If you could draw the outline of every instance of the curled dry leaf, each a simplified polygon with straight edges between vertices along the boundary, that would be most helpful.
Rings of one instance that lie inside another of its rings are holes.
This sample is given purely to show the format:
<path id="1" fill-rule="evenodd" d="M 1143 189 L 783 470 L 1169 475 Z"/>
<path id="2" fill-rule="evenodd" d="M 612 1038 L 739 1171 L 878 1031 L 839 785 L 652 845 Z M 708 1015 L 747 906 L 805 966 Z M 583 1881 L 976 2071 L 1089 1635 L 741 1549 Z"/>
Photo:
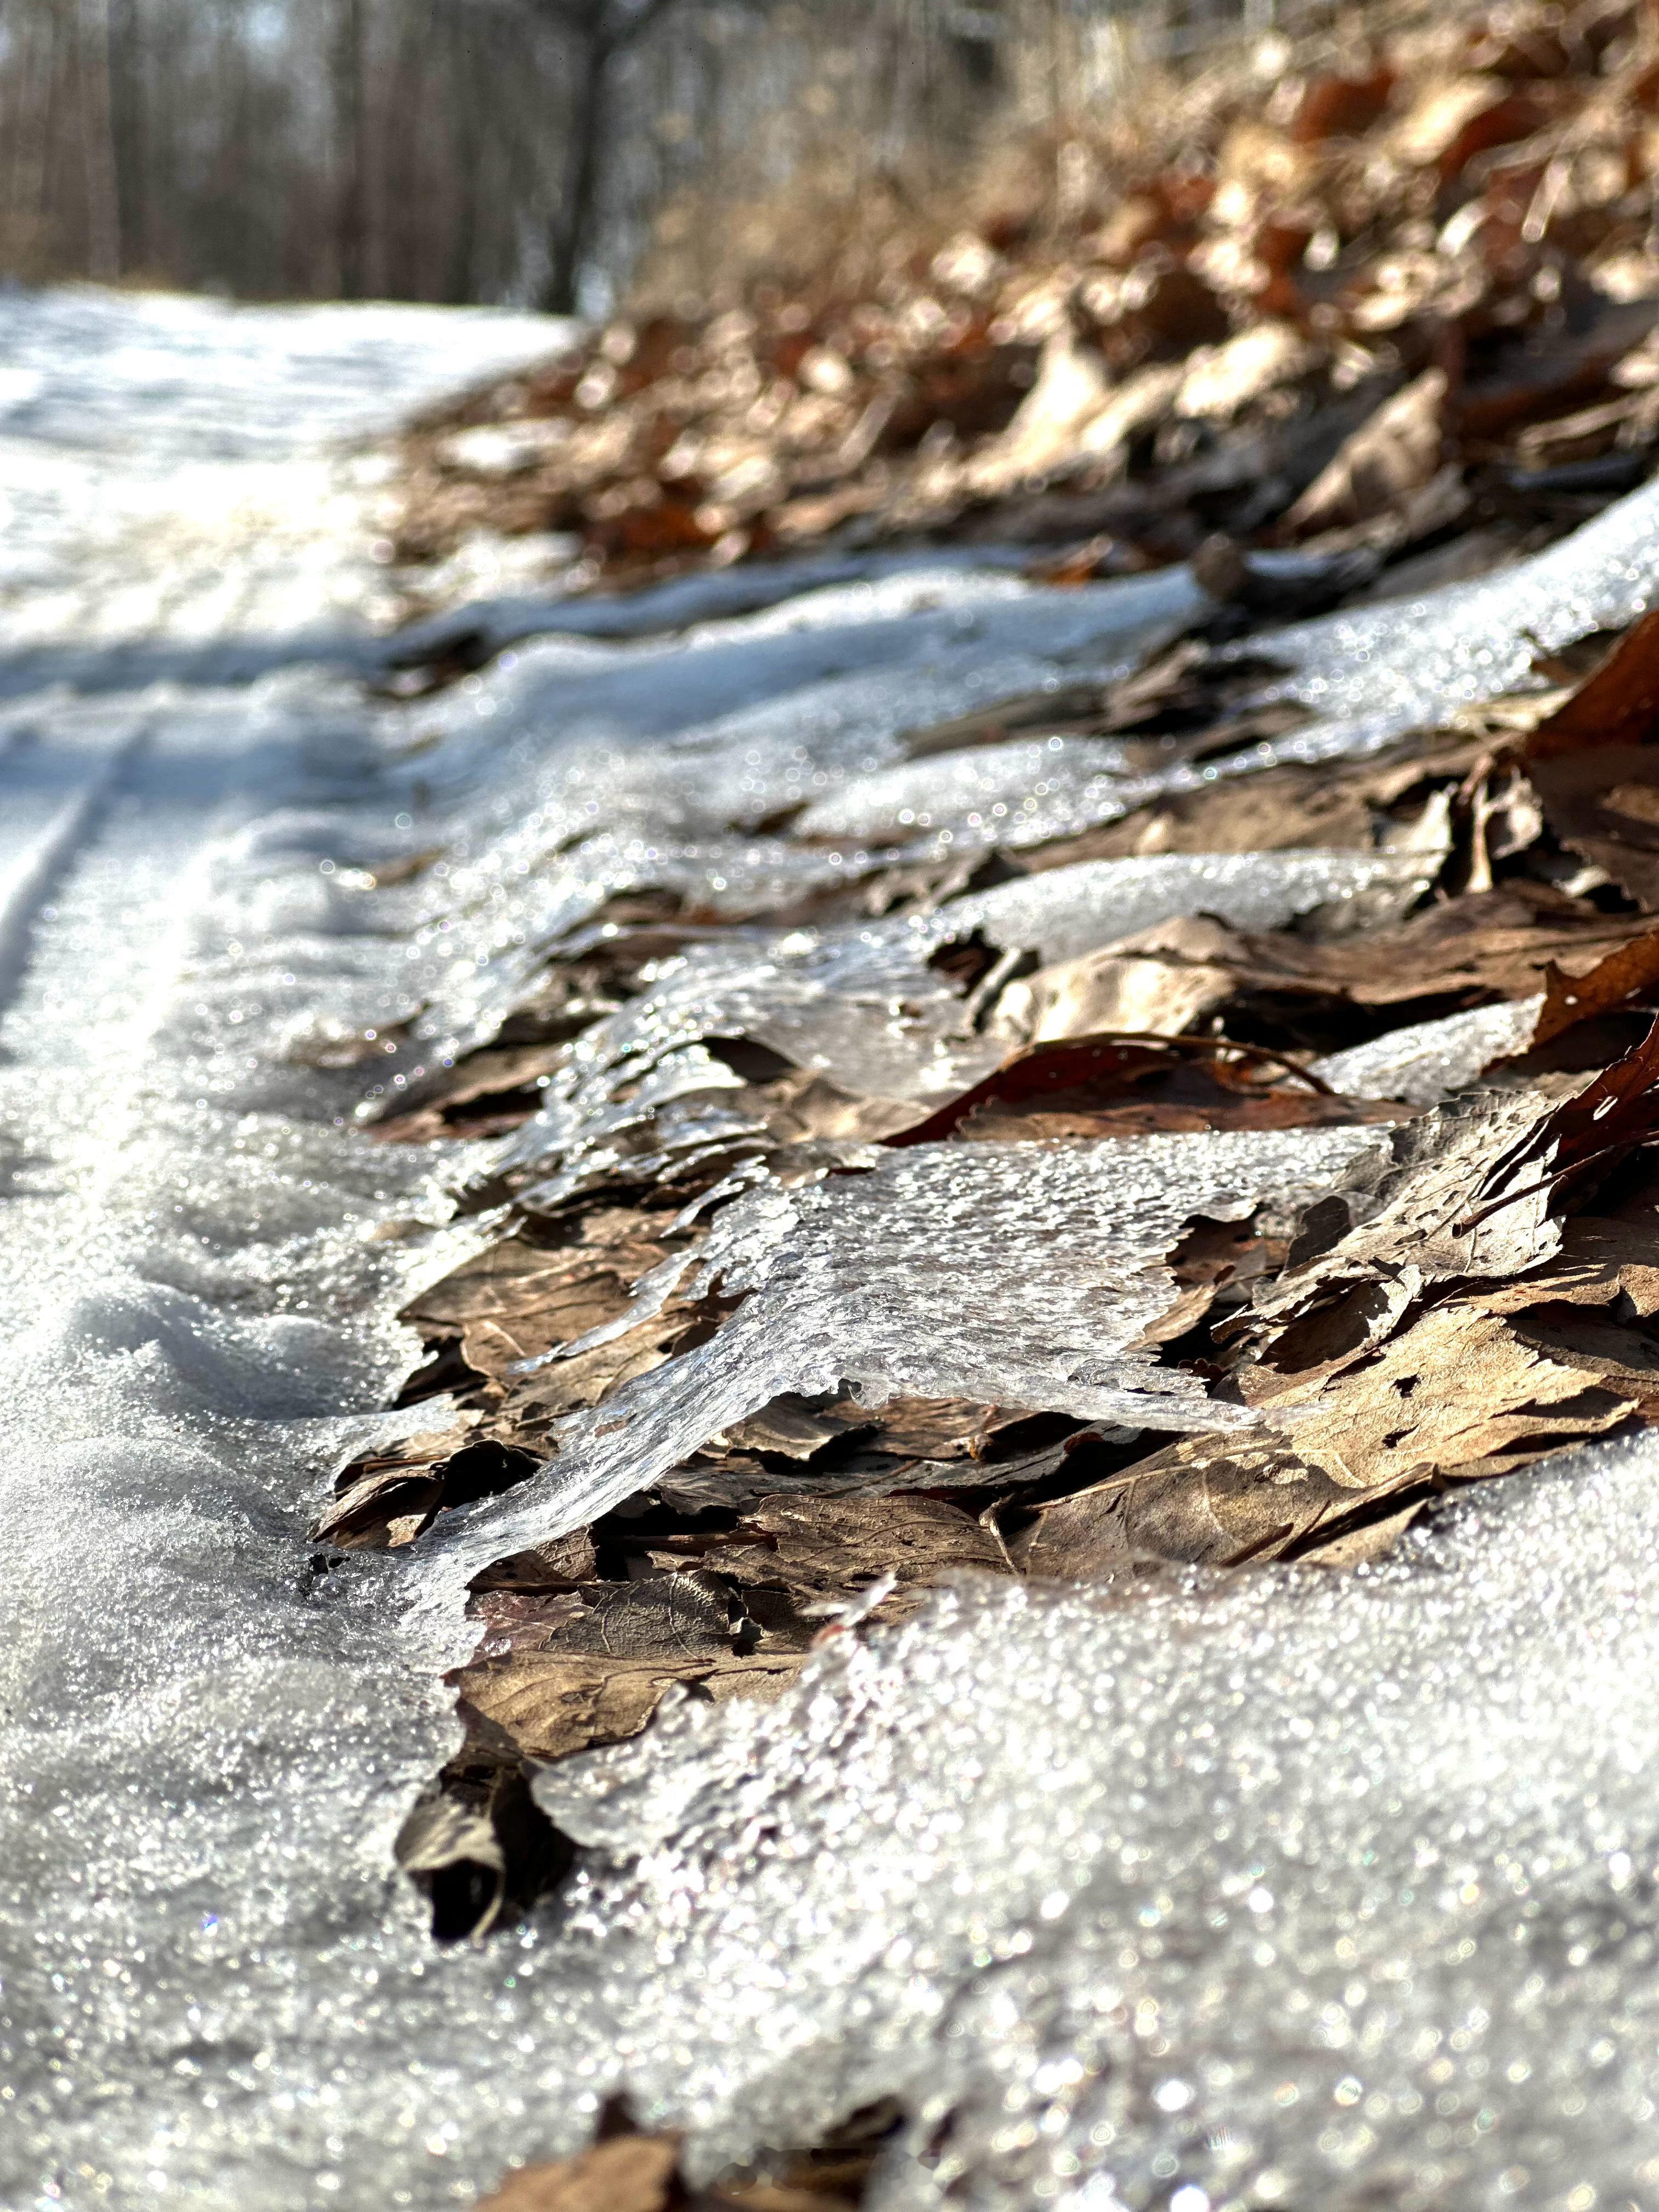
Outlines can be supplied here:
<path id="1" fill-rule="evenodd" d="M 1206 956 L 1232 951 L 1236 939 L 1224 926 L 1204 916 L 1162 922 L 1094 952 L 1043 969 L 1007 986 L 999 998 L 987 1027 L 1027 1047 L 1106 1033 L 1147 1033 L 1167 1036 L 1179 1035 L 1235 994 L 1238 975 L 1233 963 Z"/>
<path id="2" fill-rule="evenodd" d="M 677 1685 L 716 1703 L 735 1696 L 770 1699 L 789 1686 L 803 1661 L 797 1653 L 750 1658 L 735 1655 L 679 1660 L 531 1651 L 476 1662 L 453 1674 L 460 1714 L 474 1735 L 520 1757 L 545 1762 L 636 1735 L 648 1723 L 667 1690 Z"/>
<path id="3" fill-rule="evenodd" d="M 1650 931 L 1617 948 L 1582 975 L 1568 975 L 1553 962 L 1544 968 L 1545 997 L 1530 1042 L 1533 1047 L 1543 1047 L 1581 1024 L 1628 1005 L 1632 999 L 1651 994 L 1659 982 L 1659 931 Z"/>

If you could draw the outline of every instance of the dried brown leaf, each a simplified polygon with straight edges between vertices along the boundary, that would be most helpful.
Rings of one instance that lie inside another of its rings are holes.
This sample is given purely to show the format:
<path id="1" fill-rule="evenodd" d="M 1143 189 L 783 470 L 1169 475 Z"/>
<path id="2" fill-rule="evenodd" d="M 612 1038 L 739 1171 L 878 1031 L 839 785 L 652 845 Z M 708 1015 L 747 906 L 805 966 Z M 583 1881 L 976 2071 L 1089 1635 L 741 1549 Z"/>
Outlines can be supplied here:
<path id="1" fill-rule="evenodd" d="M 796 1652 L 749 1657 L 730 1653 L 690 1659 L 630 1658 L 551 1651 L 514 1652 L 502 1659 L 485 1658 L 453 1674 L 461 1716 L 486 1742 L 499 1743 L 516 1755 L 546 1761 L 634 1736 L 647 1726 L 668 1688 L 678 1683 L 717 1703 L 736 1696 L 770 1700 L 787 1688 L 803 1662 Z"/>
<path id="2" fill-rule="evenodd" d="M 1346 1489 L 1395 1491 L 1432 1476 L 1468 1478 L 1510 1472 L 1550 1450 L 1607 1431 L 1634 1412 L 1640 1400 L 1626 1375 L 1532 1343 L 1516 1324 L 1461 1302 L 1432 1306 L 1360 1365 L 1309 1388 L 1297 1383 L 1273 1398 L 1275 1411 L 1295 1410 L 1291 1436 L 1297 1453 Z"/>
<path id="3" fill-rule="evenodd" d="M 1583 975 L 1570 975 L 1552 962 L 1543 969 L 1546 997 L 1530 1041 L 1534 1048 L 1544 1045 L 1583 1022 L 1621 1006 L 1659 984 L 1659 931 L 1651 931 L 1618 947 Z"/>
<path id="4" fill-rule="evenodd" d="M 1389 512 L 1430 483 L 1440 469 L 1444 444 L 1444 421 L 1449 380 L 1443 368 L 1430 368 L 1384 403 L 1350 438 L 1285 514 L 1281 527 L 1285 535 L 1294 539 L 1367 521 Z"/>
<path id="5" fill-rule="evenodd" d="M 1659 906 L 1659 749 L 1653 741 L 1659 730 L 1659 613 L 1644 617 L 1570 696 L 1532 731 L 1521 754 L 1552 828 L 1565 845 L 1606 870 L 1620 888 L 1650 909 Z"/>
<path id="6" fill-rule="evenodd" d="M 1281 1127 L 1380 1118 L 1373 1103 L 1334 1099 L 1316 1079 L 1276 1054 L 1220 1040 L 1099 1033 L 1036 1043 L 1016 1051 L 997 1070 L 919 1123 L 884 1139 L 897 1147 L 939 1141 L 957 1133 L 975 1138 L 1126 1134 L 1148 1128 Z"/>
<path id="7" fill-rule="evenodd" d="M 1000 996 L 987 1027 L 1024 1046 L 1083 1037 L 1103 1032 L 1177 1036 L 1232 996 L 1237 986 L 1237 936 L 1219 923 L 1202 916 L 1164 921 L 1076 959 L 1056 963 L 1008 985 Z"/>
<path id="8" fill-rule="evenodd" d="M 1649 925 L 1635 915 L 1607 915 L 1540 886 L 1520 882 L 1436 902 L 1397 926 L 1326 940 L 1287 932 L 1239 938 L 1234 954 L 1241 981 L 1254 994 L 1304 994 L 1374 1007 L 1405 1008 L 1418 1004 L 1425 1013 L 1529 995 L 1543 987 L 1549 965 L 1582 975 L 1613 951 L 1647 933 Z"/>
<path id="9" fill-rule="evenodd" d="M 1020 1572 L 1036 1579 L 1099 1580 L 1148 1559 L 1226 1567 L 1274 1557 L 1312 1537 L 1324 1524 L 1350 1515 L 1355 1504 L 1350 1491 L 1300 1457 L 1291 1443 L 1278 1437 L 1218 1436 L 1186 1438 L 1105 1481 L 1042 1508 L 1034 1526 L 1010 1545 Z"/>
<path id="10" fill-rule="evenodd" d="M 802 1595 L 850 1597 L 885 1574 L 892 1574 L 900 1588 L 930 1581 L 948 1571 L 967 1568 L 1006 1574 L 1009 1565 L 999 1542 L 974 1516 L 940 1498 L 901 1494 L 884 1498 L 782 1496 L 764 1499 L 745 1519 L 744 1534 L 764 1540 L 761 1545 L 738 1547 L 719 1554 L 720 1570 L 757 1580 L 775 1580 Z"/>
<path id="11" fill-rule="evenodd" d="M 1576 690 L 1533 730 L 1522 751 L 1529 769 L 1564 754 L 1647 744 L 1659 724 L 1659 613 L 1649 613 L 1627 631 Z"/>
<path id="12" fill-rule="evenodd" d="M 678 2212 L 690 2202 L 679 2174 L 679 2136 L 632 2134 L 599 2143 L 570 2159 L 523 2167 L 507 2175 L 495 2191 L 479 2201 L 475 2212 Z"/>

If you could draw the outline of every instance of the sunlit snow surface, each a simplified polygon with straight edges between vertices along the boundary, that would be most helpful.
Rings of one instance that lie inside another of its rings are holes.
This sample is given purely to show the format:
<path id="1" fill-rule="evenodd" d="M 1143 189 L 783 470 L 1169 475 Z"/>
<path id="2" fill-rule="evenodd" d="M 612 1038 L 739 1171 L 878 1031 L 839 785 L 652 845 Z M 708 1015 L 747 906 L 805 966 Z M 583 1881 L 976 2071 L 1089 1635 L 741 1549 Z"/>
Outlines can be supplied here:
<path id="1" fill-rule="evenodd" d="M 346 656 L 364 610 L 384 594 L 362 525 L 378 470 L 345 448 L 453 385 L 516 367 L 546 352 L 557 327 L 539 318 L 486 311 L 437 311 L 404 307 L 253 308 L 164 295 L 110 295 L 88 288 L 35 294 L 0 287 L 0 605 L 7 691 L 64 674 L 78 682 L 142 681 L 173 672 L 240 679 L 290 657 L 294 632 Z"/>
<path id="2" fill-rule="evenodd" d="M 568 1917 L 478 1951 L 434 1952 L 388 1846 L 410 1797 L 456 1740 L 435 1668 L 465 1646 L 453 1586 L 477 1519 L 430 1559 L 309 1570 L 302 1528 L 331 1465 L 370 1435 L 411 1351 L 389 1315 L 467 1247 L 421 1153 L 368 1147 L 349 1128 L 362 1081 L 284 1058 L 318 1022 L 377 1026 L 427 1003 L 429 1046 L 477 1030 L 612 886 L 658 879 L 737 903 L 823 882 L 838 861 L 767 826 L 780 807 L 861 805 L 919 723 L 1122 664 L 1194 610 L 1182 575 L 1055 595 L 944 565 L 781 581 L 770 611 L 686 593 L 684 641 L 547 641 L 422 709 L 369 708 L 341 678 L 277 666 L 354 633 L 366 518 L 319 441 L 544 343 L 544 327 L 374 309 L 284 315 L 76 295 L 0 300 L 0 414 L 17 514 L 0 763 L 0 2203 L 282 2211 L 467 2203 L 508 2161 L 574 2146 L 610 2086 L 692 2127 L 705 2166 L 896 2094 L 915 2116 L 875 2185 L 878 2212 L 1447 2207 L 1647 2205 L 1659 2197 L 1655 1768 L 1659 1754 L 1659 1455 L 1617 1444 L 1493 1488 L 1367 1575 L 1287 1571 L 1090 1595 L 966 1583 L 898 1630 L 835 1638 L 778 1708 L 677 1709 L 640 1744 L 563 1767 L 543 1784 L 562 1824 L 592 1844 Z M 1103 1391 L 1156 1294 L 1163 1221 L 1334 1180 L 1363 1132 L 1067 1149 L 1023 1187 L 998 1146 L 902 1154 L 869 1176 L 741 1199 L 721 1218 L 775 1327 L 649 1410 L 651 1449 L 689 1449 L 741 1391 L 842 1362 L 878 1387 L 962 1388 L 967 1363 Z M 1337 900 L 1409 893 L 1411 855 L 1093 864 L 869 930 L 753 927 L 719 954 L 693 955 L 583 1048 L 546 1116 L 508 1141 L 549 1179 L 583 1173 L 623 1131 L 629 1084 L 716 1118 L 720 1084 L 702 1042 L 738 1018 L 833 1064 L 864 1047 L 912 1098 L 973 1060 L 926 953 L 973 923 L 1063 957 L 1167 915 L 1219 910 L 1257 927 Z M 1500 585 L 1300 633 L 1293 649 L 1351 744 L 1522 679 L 1530 647 L 1631 611 L 1655 570 L 1647 492 Z M 931 780 L 967 842 L 1124 802 L 1097 757 L 1060 793 L 988 784 L 973 755 Z M 1455 1081 L 1504 1025 L 1419 1034 L 1353 1070 L 1355 1083 Z M 368 894 L 352 868 L 441 837 L 452 859 L 406 892 Z M 283 523 L 264 537 L 239 507 L 253 468 Z M 89 703 L 39 689 L 52 675 L 97 687 Z M 276 669 L 239 690 L 203 678 Z"/>
<path id="3" fill-rule="evenodd" d="M 713 1719 L 688 1703 L 648 1741 L 549 1776 L 543 1802 L 612 1856 L 584 1873 L 576 1917 L 622 2002 L 618 2057 L 635 2078 L 710 2122 L 710 2148 L 740 2148 L 750 2127 L 788 2140 L 885 2093 L 905 2096 L 918 2117 L 876 2200 L 884 2207 L 1079 2205 L 1445 2207 L 1650 2203 L 1659 2180 L 1658 1646 L 1651 1563 L 1659 1531 L 1659 1448 L 1601 1448 L 1498 1486 L 1384 1568 L 1352 1579 L 1316 1570 L 1168 1583 L 1133 1600 L 965 1582 L 920 1620 L 862 1648 L 846 1639 L 777 1707 Z"/>

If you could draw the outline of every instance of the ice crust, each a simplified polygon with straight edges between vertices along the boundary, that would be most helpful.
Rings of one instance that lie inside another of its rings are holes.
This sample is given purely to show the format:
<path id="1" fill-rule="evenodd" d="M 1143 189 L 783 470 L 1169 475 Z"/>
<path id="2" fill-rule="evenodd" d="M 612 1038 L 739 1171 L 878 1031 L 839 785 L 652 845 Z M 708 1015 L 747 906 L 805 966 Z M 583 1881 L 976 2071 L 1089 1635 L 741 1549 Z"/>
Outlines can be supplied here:
<path id="1" fill-rule="evenodd" d="M 1334 1089 L 1355 1097 L 1392 1098 L 1428 1106 L 1474 1083 L 1492 1061 L 1525 1049 L 1543 1003 L 1542 994 L 1535 995 L 1407 1026 L 1360 1045 L 1322 1057 L 1312 1064 L 1312 1072 Z"/>
<path id="2" fill-rule="evenodd" d="M 975 546 L 966 550 L 830 556 L 750 566 L 678 578 L 613 598 L 555 597 L 522 594 L 473 601 L 400 632 L 398 644 L 405 658 L 440 657 L 462 640 L 496 653 L 532 637 L 560 635 L 601 639 L 641 638 L 690 629 L 696 624 L 787 605 L 783 620 L 791 629 L 842 617 L 849 608 L 866 613 L 921 611 L 947 579 L 953 599 L 963 596 L 963 571 L 978 572 L 973 588 L 988 597 L 1017 595 L 1022 588 L 1012 578 L 997 579 L 997 569 L 1019 570 L 1030 564 L 1027 550 Z"/>
<path id="3" fill-rule="evenodd" d="M 1299 626 L 1253 642 L 1292 671 L 1273 688 L 1315 710 L 1310 726 L 1213 762 L 1130 775 L 1110 744 L 1043 735 L 908 762 L 906 733 L 1003 698 L 1114 672 L 1199 611 L 1203 599 L 1181 570 L 1059 594 L 1024 591 L 994 578 L 939 578 L 933 611 L 881 613 L 878 586 L 839 586 L 770 611 L 707 623 L 683 642 L 628 644 L 546 637 L 528 643 L 420 722 L 422 788 L 451 795 L 460 833 L 441 900 L 411 945 L 437 1049 L 467 1040 L 511 999 L 530 948 L 570 930 L 613 890 L 657 883 L 738 909 L 808 894 L 876 850 L 912 859 L 1042 842 L 1108 822 L 1146 799 L 1273 765 L 1360 753 L 1506 691 L 1536 688 L 1535 653 L 1632 617 L 1659 590 L 1659 488 L 1645 487 L 1551 549 L 1494 578 Z M 789 811 L 816 845 L 785 842 L 766 826 Z M 451 960 L 457 914 L 467 916 L 467 957 Z"/>
<path id="4" fill-rule="evenodd" d="M 1617 1443 L 1467 1499 L 1380 1571 L 1168 1578 L 1091 1595 L 968 1582 L 897 1629 L 834 1637 L 779 1708 L 671 1706 L 646 1740 L 546 1778 L 547 1802 L 590 1847 L 571 1911 L 484 1951 L 437 1953 L 388 1853 L 398 1820 L 458 1738 L 436 1669 L 470 1642 L 455 1617 L 468 1563 L 565 1523 L 776 1389 L 850 1372 L 867 1389 L 1001 1390 L 1162 1422 L 1211 1419 L 1131 1344 L 1164 1300 L 1170 1225 L 1337 1181 L 1364 1130 L 846 1155 L 823 1180 L 747 1188 L 736 1081 L 708 1046 L 740 1023 L 820 1064 L 933 1097 L 984 1049 L 927 953 L 972 927 L 1060 959 L 1174 913 L 1217 912 L 1249 928 L 1413 881 L 1411 855 L 1171 856 L 1052 872 L 860 929 L 767 927 L 664 966 L 646 996 L 586 1040 L 544 1118 L 462 1167 L 535 1161 L 552 1189 L 635 1143 L 738 1161 L 690 1263 L 750 1291 L 726 1332 L 635 1388 L 626 1438 L 574 1426 L 547 1475 L 447 1532 L 426 1565 L 379 1558 L 310 1573 L 302 1531 L 332 1464 L 428 1410 L 380 1411 L 411 1359 L 394 1307 L 470 1248 L 419 1152 L 364 1146 L 348 1124 L 364 1079 L 303 1064 L 320 1007 L 342 1035 L 430 1006 L 433 1045 L 481 1028 L 613 887 L 680 881 L 714 902 L 830 881 L 836 860 L 762 826 L 784 805 L 848 805 L 926 720 L 1124 663 L 1193 605 L 1182 578 L 1051 596 L 981 575 L 846 579 L 658 643 L 550 637 L 410 717 L 299 666 L 216 691 L 203 678 L 294 661 L 362 554 L 360 501 L 316 507 L 319 362 L 335 364 L 365 422 L 389 351 L 422 390 L 530 344 L 530 330 L 338 309 L 307 321 L 82 294 L 9 301 L 1 353 L 18 653 L 0 667 L 0 881 L 11 946 L 0 1002 L 0 2204 L 287 2212 L 467 2204 L 513 2160 L 574 2148 L 612 2085 L 690 2129 L 705 2167 L 896 2093 L 915 2114 L 873 2190 L 875 2212 L 1115 2212 L 1640 2206 L 1656 2199 L 1659 1452 Z M 1324 726 L 1281 745 L 1340 748 L 1526 678 L 1530 653 L 1644 604 L 1656 567 L 1649 492 L 1492 585 L 1287 634 Z M 1413 1098 L 1464 1082 L 1520 1012 L 1492 1009 L 1341 1054 L 1351 1087 Z M 444 867 L 393 893 L 364 888 L 379 860 L 453 838 Z"/>
<path id="5" fill-rule="evenodd" d="M 845 1381 L 873 1403 L 892 1394 L 980 1399 L 1159 1429 L 1191 1430 L 1250 1424 L 1244 1409 L 1209 1404 L 1195 1379 L 1158 1367 L 1133 1340 L 1174 1303 L 1176 1285 L 1161 1261 L 1190 1216 L 1236 1220 L 1259 1206 L 1304 1203 L 1332 1187 L 1376 1134 L 1364 1128 L 1154 1137 L 1102 1145 L 927 1146 L 880 1156 L 866 1170 L 790 1193 L 769 1188 L 729 1205 L 696 1259 L 692 1287 L 713 1285 L 744 1302 L 708 1342 L 642 1376 L 562 1429 L 560 1449 L 543 1474 L 503 1496 L 448 1515 L 416 1569 L 424 1605 L 454 1603 L 470 1579 L 492 1561 L 586 1523 L 780 1394 L 832 1392 Z"/>
<path id="6" fill-rule="evenodd" d="M 1295 672 L 1282 690 L 1316 710 L 1321 726 L 1278 741 L 1277 757 L 1312 760 L 1370 750 L 1404 730 L 1447 719 L 1457 710 L 1509 693 L 1543 687 L 1534 665 L 1539 656 L 1603 629 L 1627 625 L 1659 599 L 1659 484 L 1649 483 L 1529 560 L 1492 577 L 1285 629 L 1261 641 L 1261 650 L 1291 663 Z"/>
<path id="7" fill-rule="evenodd" d="M 1498 575 L 1267 633 L 1238 649 L 1284 664 L 1287 675 L 1264 688 L 1261 697 L 1295 700 L 1313 711 L 1312 725 L 1199 766 L 1182 762 L 1140 774 L 1123 773 L 1107 750 L 1079 740 L 1018 741 L 938 757 L 917 767 L 879 767 L 815 799 L 802 824 L 814 834 L 865 842 L 898 842 L 947 830 L 957 844 L 1021 846 L 1079 833 L 1161 794 L 1201 789 L 1224 777 L 1275 765 L 1364 755 L 1415 727 L 1433 726 L 1482 701 L 1542 687 L 1534 665 L 1540 651 L 1560 647 L 1600 628 L 1622 627 L 1659 599 L 1659 487 L 1648 484 L 1556 544 Z"/>
<path id="8" fill-rule="evenodd" d="M 702 946 L 663 963 L 659 981 L 577 1042 L 538 1112 L 501 1148 L 498 1167 L 550 1164 L 556 1171 L 526 1195 L 546 1206 L 615 1165 L 617 1139 L 648 1121 L 665 1155 L 704 1140 L 735 1078 L 703 1048 L 707 1038 L 749 1038 L 861 1091 L 927 1104 L 969 1085 L 1006 1055 L 1006 1043 L 964 1030 L 958 993 L 927 961 L 941 945 L 978 932 L 999 948 L 1031 951 L 1045 963 L 1069 959 L 1171 916 L 1212 913 L 1242 928 L 1271 929 L 1316 908 L 1336 908 L 1368 892 L 1420 888 L 1426 878 L 1419 858 L 1310 852 L 1267 854 L 1163 855 L 1078 864 L 958 898 L 927 915 L 821 931 L 799 929 Z M 698 1102 L 694 1118 L 665 1109 L 681 1097 Z M 727 1119 L 725 1133 L 736 1142 L 752 1125 Z"/>

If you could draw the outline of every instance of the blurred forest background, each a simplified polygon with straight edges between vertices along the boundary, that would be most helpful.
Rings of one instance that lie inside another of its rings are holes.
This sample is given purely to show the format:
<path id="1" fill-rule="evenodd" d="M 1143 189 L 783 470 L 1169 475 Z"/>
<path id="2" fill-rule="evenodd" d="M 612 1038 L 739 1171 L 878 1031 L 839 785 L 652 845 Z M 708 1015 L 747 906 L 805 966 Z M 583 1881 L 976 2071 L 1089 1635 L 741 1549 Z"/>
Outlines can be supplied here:
<path id="1" fill-rule="evenodd" d="M 601 313 L 636 271 L 705 292 L 722 271 L 779 246 L 777 209 L 792 204 L 815 231 L 938 200 L 998 137 L 1052 128 L 1061 144 L 1068 116 L 1110 100 L 1139 57 L 1179 58 L 1228 17 L 1267 23 L 1270 0 L 0 0 L 0 273 L 30 283 L 67 276 L 218 289 L 240 297 L 389 297 L 450 302 L 507 301 Z"/>

